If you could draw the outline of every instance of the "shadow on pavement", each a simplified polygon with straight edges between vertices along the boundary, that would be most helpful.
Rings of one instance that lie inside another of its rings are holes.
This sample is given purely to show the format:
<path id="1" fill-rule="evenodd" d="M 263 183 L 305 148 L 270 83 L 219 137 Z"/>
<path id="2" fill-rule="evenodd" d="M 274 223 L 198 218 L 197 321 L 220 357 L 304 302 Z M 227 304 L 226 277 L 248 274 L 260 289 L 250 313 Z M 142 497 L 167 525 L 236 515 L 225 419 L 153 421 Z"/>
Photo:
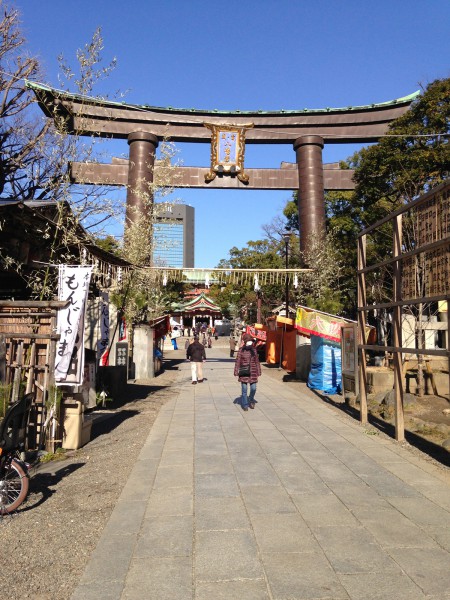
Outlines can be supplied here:
<path id="1" fill-rule="evenodd" d="M 446 466 L 450 466 L 450 453 L 443 447 L 412 432 L 405 429 L 405 438 L 408 443 L 422 452 L 428 455 L 438 462 Z M 354 419 L 359 421 L 359 410 L 349 405 L 343 401 L 337 401 L 329 396 L 322 394 L 317 390 L 309 390 L 326 403 L 330 404 L 349 415 Z M 395 426 L 369 413 L 368 418 L 369 423 L 393 439 L 395 439 Z"/>
<path id="2" fill-rule="evenodd" d="M 61 466 L 61 468 L 54 470 L 57 463 L 44 463 L 38 467 L 39 470 L 31 476 L 30 483 L 30 495 L 25 508 L 19 508 L 18 512 L 25 512 L 36 508 L 45 502 L 54 494 L 56 490 L 52 489 L 65 477 L 83 467 L 85 463 L 72 463 L 68 465 Z M 34 494 L 40 496 L 34 501 Z"/>
<path id="3" fill-rule="evenodd" d="M 101 436 L 109 433 L 120 425 L 126 420 L 139 414 L 139 410 L 125 409 L 119 412 L 111 414 L 111 413 L 104 414 L 98 413 L 93 421 L 90 440 L 91 442 L 95 439 Z"/>
<path id="4" fill-rule="evenodd" d="M 163 367 L 163 371 L 171 371 L 178 370 L 179 368 L 179 364 L 186 362 L 186 358 L 174 358 L 172 359 L 163 359 L 162 365 Z"/>

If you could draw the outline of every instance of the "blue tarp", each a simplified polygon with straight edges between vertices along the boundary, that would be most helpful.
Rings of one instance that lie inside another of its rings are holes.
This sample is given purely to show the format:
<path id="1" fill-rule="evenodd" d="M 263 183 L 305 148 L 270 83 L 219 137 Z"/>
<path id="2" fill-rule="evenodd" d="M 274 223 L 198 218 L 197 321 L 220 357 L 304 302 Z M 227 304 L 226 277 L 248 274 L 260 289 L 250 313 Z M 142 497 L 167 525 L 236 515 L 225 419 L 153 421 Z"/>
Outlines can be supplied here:
<path id="1" fill-rule="evenodd" d="M 341 392 L 341 350 L 340 345 L 315 335 L 311 335 L 311 368 L 307 384 L 309 388 L 320 390 L 327 394 L 335 394 Z"/>

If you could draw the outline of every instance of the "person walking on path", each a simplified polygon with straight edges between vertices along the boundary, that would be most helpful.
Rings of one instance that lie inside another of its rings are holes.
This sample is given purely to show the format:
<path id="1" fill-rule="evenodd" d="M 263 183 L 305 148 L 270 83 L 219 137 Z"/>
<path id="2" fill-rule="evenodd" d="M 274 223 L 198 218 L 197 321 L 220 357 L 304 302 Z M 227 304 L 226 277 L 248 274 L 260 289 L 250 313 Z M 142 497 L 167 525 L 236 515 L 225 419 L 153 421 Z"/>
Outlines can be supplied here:
<path id="1" fill-rule="evenodd" d="M 230 357 L 234 357 L 234 355 L 236 347 L 237 342 L 236 341 L 232 334 L 229 339 L 230 351 Z"/>
<path id="2" fill-rule="evenodd" d="M 177 327 L 174 327 L 171 334 L 171 341 L 174 350 L 178 350 L 177 342 L 177 338 L 180 337 L 180 333 Z"/>
<path id="3" fill-rule="evenodd" d="M 192 384 L 202 383 L 204 379 L 203 374 L 203 364 L 206 360 L 206 355 L 204 345 L 200 343 L 197 336 L 195 336 L 193 341 L 188 347 L 186 351 L 186 356 L 188 360 L 190 360 L 191 364 Z"/>
<path id="4" fill-rule="evenodd" d="M 258 378 L 261 374 L 261 368 L 256 350 L 253 345 L 253 337 L 249 334 L 244 334 L 243 339 L 244 344 L 239 350 L 236 358 L 234 370 L 234 376 L 238 376 L 238 380 L 241 384 L 241 406 L 244 411 L 248 411 L 248 407 L 255 409 L 255 400 L 256 386 Z M 248 384 L 250 384 L 250 393 L 248 396 Z"/>
<path id="5" fill-rule="evenodd" d="M 191 342 L 189 338 L 190 337 L 188 337 L 185 342 L 185 350 L 187 351 L 188 348 L 191 343 Z"/>

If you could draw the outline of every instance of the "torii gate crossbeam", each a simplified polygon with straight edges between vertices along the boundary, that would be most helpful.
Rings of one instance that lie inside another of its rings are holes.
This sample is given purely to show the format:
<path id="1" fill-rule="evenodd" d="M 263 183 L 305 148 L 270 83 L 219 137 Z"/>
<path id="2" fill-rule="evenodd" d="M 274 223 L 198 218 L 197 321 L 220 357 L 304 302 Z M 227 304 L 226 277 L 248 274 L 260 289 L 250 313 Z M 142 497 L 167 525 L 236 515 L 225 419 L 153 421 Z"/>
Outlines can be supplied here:
<path id="1" fill-rule="evenodd" d="M 210 142 L 211 133 L 204 124 L 245 126 L 250 120 L 253 127 L 246 132 L 246 142 L 261 144 L 292 143 L 296 154 L 297 179 L 286 169 L 275 170 L 263 169 L 247 170 L 250 180 L 247 185 L 239 185 L 234 177 L 229 176 L 216 178 L 206 186 L 200 185 L 200 174 L 195 167 L 187 167 L 188 171 L 180 171 L 186 186 L 197 187 L 272 189 L 298 189 L 298 200 L 301 250 L 305 249 L 309 236 L 323 233 L 325 220 L 324 189 L 350 189 L 349 173 L 339 176 L 331 170 L 323 169 L 322 154 L 324 144 L 361 143 L 375 142 L 386 133 L 390 122 L 405 113 L 419 92 L 388 102 L 357 107 L 268 111 L 228 111 L 167 108 L 144 105 L 134 105 L 72 94 L 33 82 L 27 82 L 27 86 L 33 90 L 44 113 L 51 118 L 63 117 L 64 125 L 72 133 L 112 138 L 127 139 L 130 148 L 126 174 L 127 196 L 127 219 L 133 222 L 133 215 L 144 209 L 141 200 L 143 188 L 156 177 L 155 160 L 156 149 L 160 140 L 169 138 L 173 142 Z M 72 173 L 75 181 L 124 185 L 120 165 L 87 166 L 82 170 L 79 165 L 74 165 Z M 293 188 L 284 187 L 290 178 Z M 197 178 L 197 186 L 192 184 Z M 255 180 L 250 186 L 251 177 Z"/>

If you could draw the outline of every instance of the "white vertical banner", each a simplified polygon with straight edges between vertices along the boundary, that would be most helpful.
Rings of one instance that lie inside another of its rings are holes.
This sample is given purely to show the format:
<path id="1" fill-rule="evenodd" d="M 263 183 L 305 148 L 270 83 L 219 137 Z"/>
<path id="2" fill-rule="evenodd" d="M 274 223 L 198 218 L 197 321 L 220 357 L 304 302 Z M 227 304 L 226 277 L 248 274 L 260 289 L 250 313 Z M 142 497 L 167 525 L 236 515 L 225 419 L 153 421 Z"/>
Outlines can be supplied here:
<path id="1" fill-rule="evenodd" d="M 55 382 L 60 385 L 81 385 L 83 381 L 84 357 L 84 320 L 86 304 L 92 270 L 92 266 L 87 267 L 59 265 L 58 300 L 69 301 L 66 307 L 58 311 L 57 332 L 60 336 L 57 346 L 55 365 Z"/>
<path id="2" fill-rule="evenodd" d="M 110 327 L 109 308 L 109 292 L 103 291 L 100 297 L 100 338 L 97 344 L 97 359 L 102 367 L 108 364 L 109 357 L 107 356 L 108 352 Z"/>

